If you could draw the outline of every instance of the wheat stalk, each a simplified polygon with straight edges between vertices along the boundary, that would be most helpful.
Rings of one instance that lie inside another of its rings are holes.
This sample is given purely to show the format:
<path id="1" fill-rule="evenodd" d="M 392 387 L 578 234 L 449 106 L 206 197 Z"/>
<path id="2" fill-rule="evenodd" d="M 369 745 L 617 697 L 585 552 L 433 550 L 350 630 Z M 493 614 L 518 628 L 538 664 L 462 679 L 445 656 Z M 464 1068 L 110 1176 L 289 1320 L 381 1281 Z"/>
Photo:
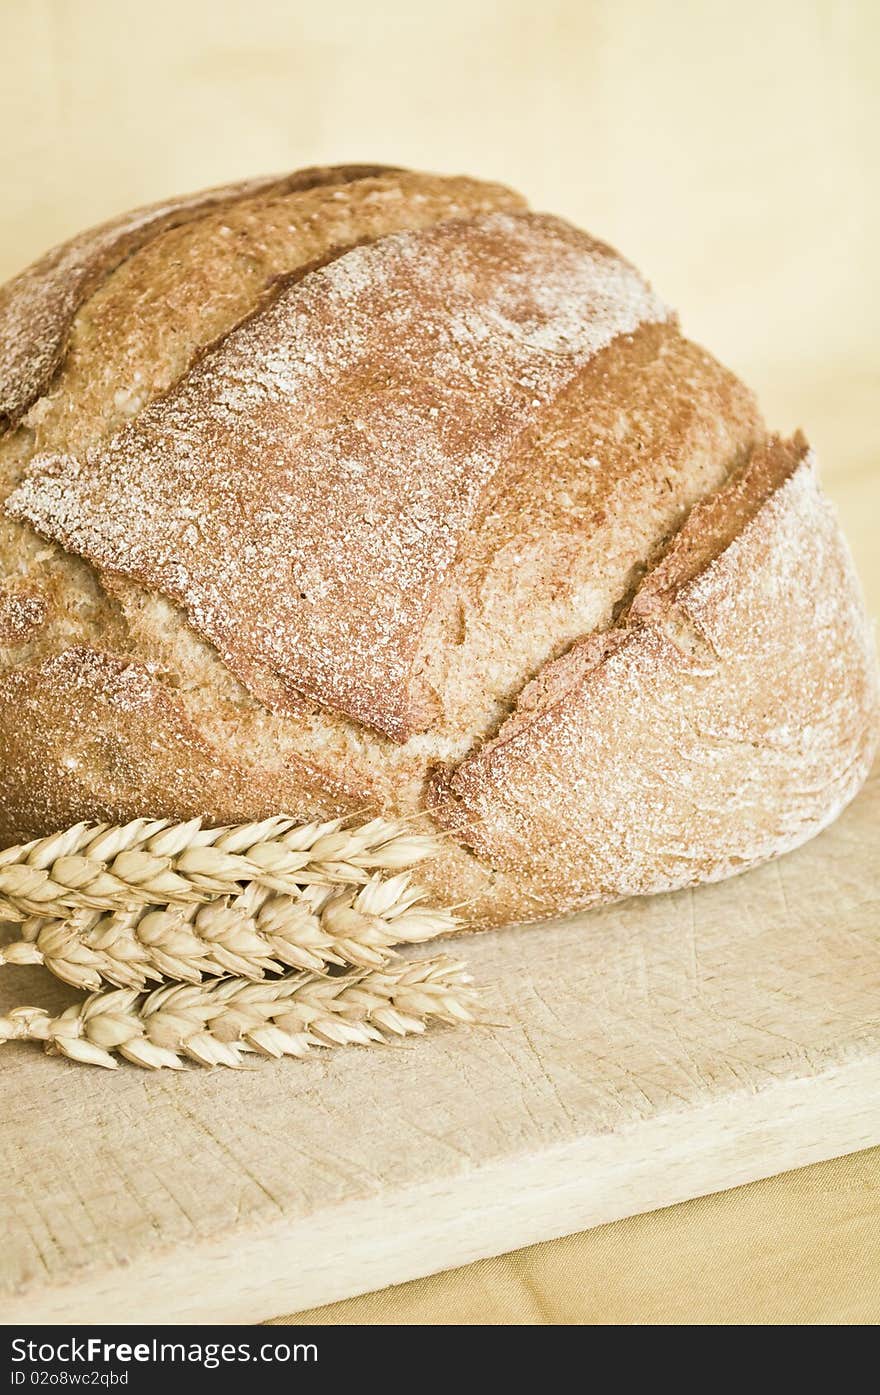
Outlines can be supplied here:
<path id="1" fill-rule="evenodd" d="M 345 826 L 343 819 L 298 825 L 288 816 L 276 816 L 263 821 L 214 829 L 203 829 L 200 818 L 184 822 L 138 819 L 125 825 L 77 824 L 64 832 L 0 852 L 0 919 L 19 923 L 33 916 L 66 919 L 72 910 L 129 911 L 143 905 L 186 904 L 239 893 L 242 884 L 252 881 L 279 893 L 294 894 L 308 883 L 365 883 L 373 870 L 400 871 L 436 850 L 436 838 L 411 832 L 403 824 L 378 818 L 358 826 Z"/>
<path id="2" fill-rule="evenodd" d="M 125 912 L 78 911 L 65 920 L 32 917 L 20 924 L 21 939 L 0 947 L 0 964 L 44 964 L 54 975 L 76 987 L 94 991 L 104 983 L 141 990 L 151 982 L 169 979 L 198 984 L 204 977 L 232 975 L 253 979 L 289 968 L 321 973 L 331 965 L 375 969 L 393 957 L 393 945 L 418 943 L 456 929 L 457 920 L 450 912 L 424 907 L 425 891 L 412 885 L 408 872 L 384 880 L 376 873 L 363 887 L 313 884 L 296 899 L 251 882 L 237 897 L 157 908 L 148 906 Z"/>
<path id="3" fill-rule="evenodd" d="M 384 1043 L 391 1037 L 423 1032 L 431 1019 L 449 1023 L 473 1021 L 474 993 L 462 964 L 445 956 L 323 978 L 301 973 L 259 983 L 238 979 L 220 979 L 196 985 L 171 984 L 142 995 L 131 989 L 117 989 L 94 994 L 54 1018 L 39 1008 L 19 1007 L 0 1019 L 0 1040 L 42 1040 L 47 1051 L 91 1064 L 115 1069 L 114 1053 L 148 1069 L 182 1068 L 184 1057 L 205 1065 L 240 1066 L 245 1054 L 305 1056 L 313 1047 Z"/>

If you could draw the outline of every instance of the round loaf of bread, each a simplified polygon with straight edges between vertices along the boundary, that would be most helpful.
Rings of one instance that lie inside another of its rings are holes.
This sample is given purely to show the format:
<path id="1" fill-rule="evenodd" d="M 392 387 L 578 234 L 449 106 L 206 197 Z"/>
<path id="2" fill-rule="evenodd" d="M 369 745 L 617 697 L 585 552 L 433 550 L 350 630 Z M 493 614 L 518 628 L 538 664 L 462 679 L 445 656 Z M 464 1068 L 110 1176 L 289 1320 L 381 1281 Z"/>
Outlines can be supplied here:
<path id="1" fill-rule="evenodd" d="M 749 390 L 679 330 L 674 314 L 614 250 L 495 184 L 376 167 L 321 168 L 221 189 L 127 214 L 54 250 L 0 292 L 0 846 L 84 820 L 203 816 L 214 824 L 284 812 L 307 819 L 353 810 L 407 816 L 446 835 L 424 878 L 475 926 L 545 918 L 602 901 L 723 878 L 797 846 L 835 818 L 866 777 L 875 744 L 878 692 L 873 640 L 850 557 L 804 441 L 768 435 Z"/>

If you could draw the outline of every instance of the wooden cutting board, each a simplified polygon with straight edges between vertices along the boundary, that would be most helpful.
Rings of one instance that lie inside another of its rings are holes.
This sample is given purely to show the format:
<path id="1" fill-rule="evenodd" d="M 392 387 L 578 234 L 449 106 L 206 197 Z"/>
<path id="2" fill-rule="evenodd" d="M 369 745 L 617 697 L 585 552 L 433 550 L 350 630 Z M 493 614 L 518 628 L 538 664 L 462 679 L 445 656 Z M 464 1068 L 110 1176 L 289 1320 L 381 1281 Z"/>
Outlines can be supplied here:
<path id="1" fill-rule="evenodd" d="M 736 880 L 695 891 L 625 903 L 556 925 L 487 934 L 459 944 L 485 994 L 492 1027 L 434 1033 L 393 1046 L 255 1066 L 254 1070 L 148 1074 L 128 1065 L 111 1074 L 48 1057 L 25 1043 L 2 1047 L 2 1312 L 4 1322 L 249 1321 L 304 1308 L 880 1143 L 880 770 L 838 823 L 801 851 Z M 23 1000 L 56 1008 L 74 996 L 38 970 L 6 968 L 0 976 L 0 1012 Z"/>

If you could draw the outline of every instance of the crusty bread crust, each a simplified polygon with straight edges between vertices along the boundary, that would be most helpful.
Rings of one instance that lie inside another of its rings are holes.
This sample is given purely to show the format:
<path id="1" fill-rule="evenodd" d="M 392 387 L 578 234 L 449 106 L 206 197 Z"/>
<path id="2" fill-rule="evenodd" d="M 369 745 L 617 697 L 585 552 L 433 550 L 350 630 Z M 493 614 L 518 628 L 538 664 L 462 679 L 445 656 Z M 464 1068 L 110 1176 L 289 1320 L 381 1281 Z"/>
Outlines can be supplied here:
<path id="1" fill-rule="evenodd" d="M 630 266 L 584 234 L 546 215 L 502 213 L 447 220 L 358 247 L 276 289 L 270 300 L 202 355 L 174 390 L 147 407 L 102 450 L 85 456 L 40 455 L 6 510 L 97 565 L 173 598 L 254 695 L 287 711 L 306 697 L 403 741 L 426 723 L 413 703 L 413 672 L 428 612 L 485 495 L 519 435 L 600 350 L 646 322 L 666 321 L 670 314 Z"/>
<path id="2" fill-rule="evenodd" d="M 453 769 L 436 772 L 428 802 L 437 820 L 491 865 L 528 882 L 548 914 L 626 895 L 651 893 L 726 877 L 796 847 L 836 817 L 862 784 L 876 748 L 877 663 L 849 555 L 832 510 L 821 495 L 806 443 L 770 441 L 739 478 L 694 509 L 668 559 L 644 584 L 622 625 L 574 648 L 524 691 L 519 707 L 494 740 Z"/>
<path id="3" fill-rule="evenodd" d="M 128 256 L 165 230 L 196 220 L 206 212 L 240 202 L 332 184 L 339 184 L 382 172 L 382 166 L 314 167 L 291 175 L 257 178 L 140 208 L 98 226 L 53 249 L 0 289 L 0 426 L 16 423 L 35 399 L 46 389 L 64 357 L 74 316 L 96 286 Z"/>
<path id="4" fill-rule="evenodd" d="M 187 199 L 121 237 L 86 234 L 11 285 L 53 286 L 31 336 L 21 336 L 20 297 L 15 362 L 0 357 L 0 397 L 12 422 L 0 450 L 0 845 L 88 818 L 201 815 L 217 823 L 286 809 L 304 818 L 359 808 L 411 814 L 446 831 L 443 854 L 423 872 L 440 895 L 466 902 L 473 927 L 540 918 L 610 898 L 720 878 L 796 845 L 834 817 L 864 778 L 876 743 L 877 681 L 872 635 L 846 549 L 802 441 L 768 440 L 750 393 L 706 353 L 687 342 L 644 282 L 616 254 L 555 220 L 525 214 L 519 197 L 497 185 L 346 166 Z M 22 292 L 0 293 L 0 351 L 6 310 Z"/>
<path id="5" fill-rule="evenodd" d="M 156 679 L 145 666 L 93 650 L 72 648 L 39 666 L 10 671 L 0 686 L 0 729 L 3 733 L 3 827 L 12 830 L 25 810 L 29 827 L 63 828 L 78 820 L 83 807 L 93 810 L 91 818 L 125 822 L 137 817 L 142 808 L 174 807 L 182 818 L 203 815 L 215 823 L 237 822 L 270 815 L 282 808 L 329 815 L 351 805 L 353 794 L 341 771 L 334 797 L 327 775 L 295 759 L 260 770 L 238 766 L 196 729 L 172 691 Z"/>

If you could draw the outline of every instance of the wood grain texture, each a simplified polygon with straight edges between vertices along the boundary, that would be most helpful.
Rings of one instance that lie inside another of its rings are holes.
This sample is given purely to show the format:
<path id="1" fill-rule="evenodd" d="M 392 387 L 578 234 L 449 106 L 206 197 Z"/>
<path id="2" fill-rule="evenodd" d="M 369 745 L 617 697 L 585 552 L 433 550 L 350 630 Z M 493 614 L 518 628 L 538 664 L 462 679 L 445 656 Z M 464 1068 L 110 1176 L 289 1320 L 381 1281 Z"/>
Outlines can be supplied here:
<path id="1" fill-rule="evenodd" d="M 880 884 L 872 864 L 880 818 L 880 770 L 835 826 L 796 854 L 733 881 L 687 893 L 624 903 L 554 926 L 485 934 L 464 945 L 496 1026 L 445 1032 L 380 1051 L 357 1051 L 243 1071 L 146 1075 L 128 1066 L 111 1075 L 72 1065 L 22 1045 L 3 1048 L 1 1204 L 9 1234 L 2 1253 L 3 1321 L 247 1320 L 331 1300 L 880 1142 Z M 69 995 L 36 971 L 5 970 L 0 1009 L 25 998 L 56 1007 Z"/>

